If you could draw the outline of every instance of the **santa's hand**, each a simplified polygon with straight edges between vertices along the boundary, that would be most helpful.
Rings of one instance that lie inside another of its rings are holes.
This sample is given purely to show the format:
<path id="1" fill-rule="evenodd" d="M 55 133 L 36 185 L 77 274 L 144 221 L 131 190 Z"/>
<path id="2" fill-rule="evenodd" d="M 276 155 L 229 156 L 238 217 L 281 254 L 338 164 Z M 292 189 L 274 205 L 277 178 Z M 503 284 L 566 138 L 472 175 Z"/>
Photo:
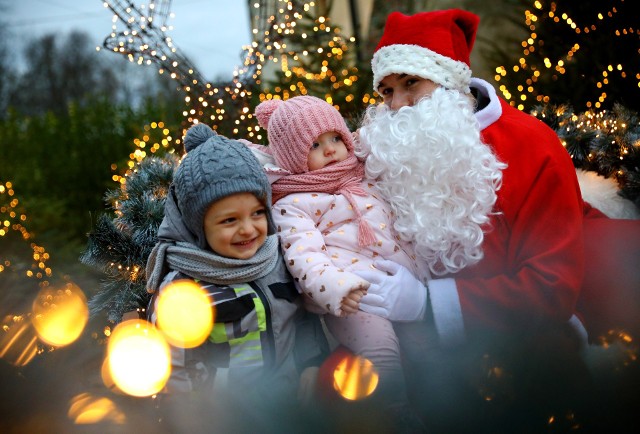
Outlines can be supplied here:
<path id="1" fill-rule="evenodd" d="M 359 304 L 360 310 L 386 318 L 392 321 L 414 321 L 421 320 L 424 314 L 426 306 L 427 289 L 408 269 L 392 261 L 384 260 L 378 260 L 373 264 L 379 271 L 368 270 L 354 271 L 357 275 L 370 282 L 367 294 L 362 297 Z"/>

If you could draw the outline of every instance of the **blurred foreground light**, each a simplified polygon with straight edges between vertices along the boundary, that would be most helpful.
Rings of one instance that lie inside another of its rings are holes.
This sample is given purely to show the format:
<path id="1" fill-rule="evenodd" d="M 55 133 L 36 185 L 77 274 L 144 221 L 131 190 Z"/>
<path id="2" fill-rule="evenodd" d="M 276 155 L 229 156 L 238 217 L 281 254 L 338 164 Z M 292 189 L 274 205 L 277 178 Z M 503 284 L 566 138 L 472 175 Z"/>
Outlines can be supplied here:
<path id="1" fill-rule="evenodd" d="M 101 376 L 103 383 L 107 389 L 115 393 L 122 394 L 127 394 L 119 389 L 112 377 L 109 364 L 109 357 L 105 357 L 102 364 L 101 369 Z"/>
<path id="2" fill-rule="evenodd" d="M 334 384 L 335 389 L 343 398 L 354 401 L 365 398 L 374 392 L 378 384 L 379 377 L 371 361 L 363 357 L 348 355 L 341 360 L 336 367 L 333 374 Z"/>
<path id="3" fill-rule="evenodd" d="M 63 289 L 57 289 L 50 287 L 43 288 L 39 293 L 33 303 L 32 309 L 33 313 L 31 320 L 41 340 L 46 343 L 57 347 L 67 345 L 78 339 L 87 323 L 89 314 L 86 298 L 81 289 L 72 283 L 67 283 Z"/>
<path id="4" fill-rule="evenodd" d="M 113 401 L 105 397 L 99 397 L 93 396 L 87 393 L 83 393 L 73 397 L 70 401 L 70 405 L 68 413 L 68 418 L 76 424 L 80 425 L 106 423 L 121 425 L 126 422 L 126 418 L 123 412 L 119 409 Z"/>
<path id="5" fill-rule="evenodd" d="M 170 363 L 170 350 L 168 344 L 160 332 L 147 321 L 134 319 L 120 323 L 115 328 L 109 340 L 107 351 L 108 364 L 111 378 L 117 387 L 125 393 L 134 396 L 143 397 L 152 395 L 160 391 L 166 383 L 171 372 Z"/>
<path id="6" fill-rule="evenodd" d="M 27 365 L 35 356 L 38 352 L 38 338 L 32 325 L 29 320 L 25 320 L 24 316 L 8 315 L 2 320 L 2 330 L 0 330 L 0 358 L 13 365 L 19 367 Z"/>
<path id="7" fill-rule="evenodd" d="M 180 280 L 169 285 L 159 294 L 157 305 L 157 326 L 164 334 L 168 342 L 176 347 L 191 348 L 198 346 L 207 339 L 213 326 L 214 311 L 208 295 L 199 285 L 192 281 Z"/>

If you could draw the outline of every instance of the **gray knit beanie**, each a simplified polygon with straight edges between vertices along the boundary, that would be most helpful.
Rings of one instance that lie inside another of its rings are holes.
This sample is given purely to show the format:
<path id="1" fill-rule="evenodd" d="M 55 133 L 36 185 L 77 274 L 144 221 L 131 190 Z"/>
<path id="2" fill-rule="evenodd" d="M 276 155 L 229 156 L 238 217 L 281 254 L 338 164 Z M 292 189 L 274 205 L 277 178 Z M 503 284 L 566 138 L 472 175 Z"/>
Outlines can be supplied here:
<path id="1" fill-rule="evenodd" d="M 275 233 L 270 209 L 271 205 L 271 187 L 261 165 L 248 147 L 241 143 L 216 134 L 211 128 L 203 124 L 197 124 L 189 128 L 184 138 L 184 145 L 186 153 L 174 175 L 173 183 L 177 201 L 185 226 L 196 237 L 199 248 L 206 248 L 207 244 L 203 224 L 205 213 L 214 202 L 237 193 L 253 193 L 266 207 L 270 234 Z"/>

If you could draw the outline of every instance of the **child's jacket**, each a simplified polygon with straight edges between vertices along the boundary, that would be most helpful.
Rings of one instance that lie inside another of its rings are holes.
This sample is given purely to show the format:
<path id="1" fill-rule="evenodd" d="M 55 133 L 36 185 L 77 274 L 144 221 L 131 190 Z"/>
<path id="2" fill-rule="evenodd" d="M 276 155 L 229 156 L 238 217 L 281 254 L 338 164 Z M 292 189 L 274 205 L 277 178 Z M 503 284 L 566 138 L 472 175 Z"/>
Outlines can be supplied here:
<path id="1" fill-rule="evenodd" d="M 328 351 L 326 339 L 317 316 L 307 313 L 301 306 L 301 299 L 283 262 L 279 260 L 273 271 L 266 276 L 250 282 L 226 286 L 203 282 L 198 282 L 208 293 L 215 308 L 214 319 L 215 323 L 209 338 L 203 345 L 193 349 L 172 348 L 172 373 L 167 386 L 167 392 L 178 391 L 186 392 L 202 388 L 207 384 L 212 385 L 217 370 L 227 368 L 227 385 L 237 390 L 248 387 L 253 391 L 264 388 L 293 395 L 298 385 L 299 374 L 306 367 L 320 363 Z M 154 309 L 157 297 L 169 282 L 191 278 L 175 270 L 165 276 L 162 287 L 151 299 L 148 316 L 153 323 L 156 318 Z"/>
<path id="2" fill-rule="evenodd" d="M 362 186 L 367 196 L 353 195 L 363 217 L 374 231 L 378 242 L 364 247 L 358 247 L 358 224 L 355 213 L 346 197 L 341 194 L 315 193 L 293 193 L 277 201 L 272 211 L 287 266 L 300 290 L 313 303 L 304 303 L 308 309 L 317 313 L 329 313 L 339 316 L 341 301 L 355 285 L 367 283 L 352 271 L 373 268 L 373 263 L 378 257 L 399 263 L 420 277 L 411 245 L 401 240 L 393 228 L 394 216 L 389 206 L 375 194 L 373 181 L 363 180 Z"/>

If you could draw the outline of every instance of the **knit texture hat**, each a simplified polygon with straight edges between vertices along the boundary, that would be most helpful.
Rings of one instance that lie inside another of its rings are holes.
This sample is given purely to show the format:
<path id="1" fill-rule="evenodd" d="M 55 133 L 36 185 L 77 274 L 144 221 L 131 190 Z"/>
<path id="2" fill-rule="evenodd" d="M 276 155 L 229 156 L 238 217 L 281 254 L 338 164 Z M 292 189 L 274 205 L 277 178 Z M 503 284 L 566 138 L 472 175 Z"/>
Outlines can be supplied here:
<path id="1" fill-rule="evenodd" d="M 334 107 L 322 99 L 311 96 L 298 96 L 285 101 L 278 99 L 266 100 L 258 105 L 255 110 L 255 114 L 261 127 L 265 128 L 268 134 L 269 150 L 278 166 L 294 174 L 305 173 L 309 171 L 308 164 L 308 155 L 312 145 L 319 136 L 330 131 L 335 131 L 339 133 L 348 150 L 353 152 L 353 141 L 352 136 L 342 116 Z"/>
<path id="2" fill-rule="evenodd" d="M 377 90 L 379 82 L 392 73 L 414 75 L 430 80 L 447 88 L 469 93 L 469 86 L 471 77 L 470 54 L 474 43 L 479 22 L 479 17 L 472 13 L 458 9 L 450 9 L 430 12 L 424 12 L 409 16 L 396 12 L 391 13 L 387 19 L 383 35 L 374 52 L 372 61 L 373 81 L 373 89 Z"/>
<path id="3" fill-rule="evenodd" d="M 203 226 L 204 216 L 209 207 L 216 201 L 237 193 L 253 193 L 261 202 L 265 204 L 269 226 L 269 234 L 275 233 L 270 209 L 271 203 L 271 188 L 263 169 L 250 150 L 242 143 L 218 135 L 209 127 L 203 124 L 197 124 L 188 129 L 184 139 L 185 154 L 174 175 L 173 188 L 177 204 L 186 227 L 195 237 L 199 248 L 206 248 L 207 244 Z"/>

